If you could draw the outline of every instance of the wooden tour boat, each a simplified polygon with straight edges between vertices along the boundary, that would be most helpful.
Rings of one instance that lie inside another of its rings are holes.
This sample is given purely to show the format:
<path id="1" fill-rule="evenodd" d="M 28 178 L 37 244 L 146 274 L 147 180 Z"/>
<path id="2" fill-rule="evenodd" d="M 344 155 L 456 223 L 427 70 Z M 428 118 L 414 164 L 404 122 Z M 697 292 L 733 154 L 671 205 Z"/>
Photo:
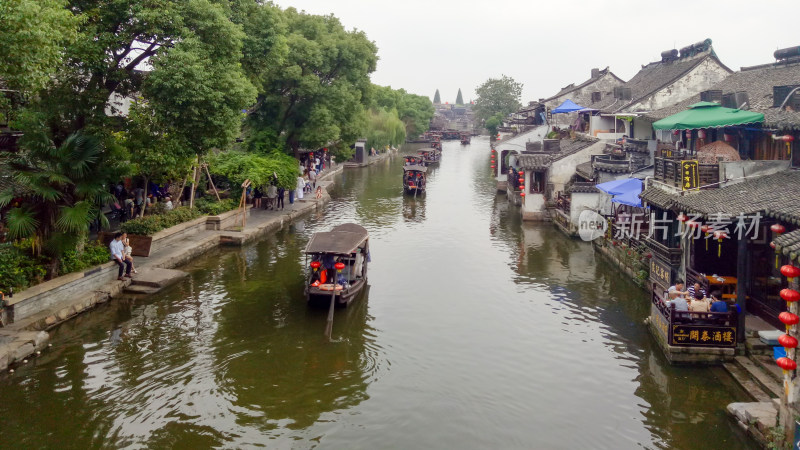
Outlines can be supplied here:
<path id="1" fill-rule="evenodd" d="M 424 164 L 424 165 L 429 166 L 433 164 L 439 164 L 441 157 L 441 152 L 435 149 L 420 150 L 420 158 Z"/>
<path id="2" fill-rule="evenodd" d="M 315 233 L 307 245 L 305 251 L 309 269 L 305 290 L 306 299 L 310 305 L 329 305 L 331 310 L 328 320 L 332 320 L 332 310 L 334 305 L 347 306 L 363 291 L 367 283 L 367 268 L 369 260 L 368 231 L 360 225 L 349 223 L 334 227 L 331 231 Z"/>
<path id="3" fill-rule="evenodd" d="M 461 144 L 464 145 L 469 145 L 471 141 L 471 137 L 469 133 L 461 133 Z"/>
<path id="4" fill-rule="evenodd" d="M 425 193 L 426 185 L 426 176 L 427 168 L 421 165 L 408 165 L 403 167 L 404 171 L 403 181 L 404 191 L 405 194 L 417 196 Z"/>

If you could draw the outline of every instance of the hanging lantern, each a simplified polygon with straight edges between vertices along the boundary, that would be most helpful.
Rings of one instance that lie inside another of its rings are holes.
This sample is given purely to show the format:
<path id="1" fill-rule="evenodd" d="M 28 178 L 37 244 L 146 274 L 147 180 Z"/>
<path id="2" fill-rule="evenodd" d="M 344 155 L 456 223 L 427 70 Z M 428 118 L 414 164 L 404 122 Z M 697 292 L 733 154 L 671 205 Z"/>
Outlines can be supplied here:
<path id="1" fill-rule="evenodd" d="M 789 358 L 785 357 L 781 357 L 776 360 L 776 364 L 784 370 L 784 375 L 788 375 L 790 371 L 796 370 L 797 366 L 796 362 Z"/>
<path id="2" fill-rule="evenodd" d="M 773 224 L 770 228 L 770 230 L 779 235 L 785 232 L 785 228 L 783 225 L 776 223 L 777 224 Z"/>
<path id="3" fill-rule="evenodd" d="M 495 165 L 493 163 L 490 167 L 493 169 L 495 169 Z"/>
<path id="4" fill-rule="evenodd" d="M 786 288 L 780 291 L 780 295 L 783 300 L 790 303 L 793 302 L 797 302 L 800 298 L 800 292 L 795 290 Z"/>
<path id="5" fill-rule="evenodd" d="M 341 273 L 344 268 L 345 268 L 345 264 L 341 262 L 337 262 L 334 266 L 338 273 Z"/>
<path id="6" fill-rule="evenodd" d="M 686 222 L 688 227 L 691 228 L 695 229 L 699 227 L 700 227 L 700 223 L 696 221 L 690 220 L 689 220 Z"/>
<path id="7" fill-rule="evenodd" d="M 787 349 L 796 348 L 798 344 L 798 340 L 795 338 L 787 334 L 783 334 L 785 335 L 781 335 L 778 339 L 779 344 Z"/>
<path id="8" fill-rule="evenodd" d="M 674 136 L 678 136 L 680 134 L 680 130 L 673 130 L 673 134 Z"/>
<path id="9" fill-rule="evenodd" d="M 724 239 L 728 237 L 726 232 L 719 230 L 714 232 L 714 237 L 718 242 L 718 258 L 721 257 L 721 250 L 723 238 Z"/>
<path id="10" fill-rule="evenodd" d="M 522 176 L 524 176 L 524 171 L 519 171 L 519 175 Z"/>
<path id="11" fill-rule="evenodd" d="M 520 184 L 524 183 L 524 178 L 520 177 L 518 180 Z"/>
<path id="12" fill-rule="evenodd" d="M 320 268 L 321 264 L 319 261 L 313 261 L 310 263 L 310 267 L 315 271 L 316 271 Z"/>
<path id="13" fill-rule="evenodd" d="M 787 311 L 783 311 L 785 312 L 780 313 L 778 317 L 780 321 L 785 324 L 786 329 L 787 334 L 791 326 L 795 325 L 800 321 L 800 317 L 794 314 Z"/>
<path id="14" fill-rule="evenodd" d="M 730 134 L 725 133 L 723 136 L 723 140 L 726 142 L 730 142 L 733 140 L 733 136 Z"/>
<path id="15" fill-rule="evenodd" d="M 520 196 L 524 198 L 526 194 L 524 193 L 526 192 L 520 192 Z"/>
<path id="16" fill-rule="evenodd" d="M 705 250 L 708 251 L 708 243 L 711 232 L 710 233 L 711 227 L 708 225 L 702 225 L 700 228 L 705 237 Z"/>
<path id="17" fill-rule="evenodd" d="M 789 282 L 792 282 L 794 278 L 800 276 L 800 269 L 790 264 L 782 266 L 780 270 L 783 275 L 786 276 Z"/>

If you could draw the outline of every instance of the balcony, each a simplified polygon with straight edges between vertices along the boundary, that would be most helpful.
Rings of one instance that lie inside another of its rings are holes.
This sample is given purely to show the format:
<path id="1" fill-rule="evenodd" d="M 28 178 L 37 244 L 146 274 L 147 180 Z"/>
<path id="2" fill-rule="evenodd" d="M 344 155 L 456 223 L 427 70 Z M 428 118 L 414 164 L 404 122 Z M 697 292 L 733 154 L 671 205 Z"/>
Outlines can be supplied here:
<path id="1" fill-rule="evenodd" d="M 682 254 L 682 250 L 679 248 L 671 248 L 664 245 L 650 237 L 644 238 L 645 245 L 650 248 L 654 256 L 674 267 L 678 267 L 680 265 Z"/>
<path id="2" fill-rule="evenodd" d="M 654 179 L 670 186 L 680 189 L 682 188 L 681 162 L 685 160 L 696 160 L 697 157 L 682 151 L 664 149 L 657 151 L 657 155 L 654 159 Z M 719 173 L 719 164 L 715 164 L 699 163 L 698 170 L 699 181 L 698 185 L 700 189 L 717 188 L 720 180 Z"/>

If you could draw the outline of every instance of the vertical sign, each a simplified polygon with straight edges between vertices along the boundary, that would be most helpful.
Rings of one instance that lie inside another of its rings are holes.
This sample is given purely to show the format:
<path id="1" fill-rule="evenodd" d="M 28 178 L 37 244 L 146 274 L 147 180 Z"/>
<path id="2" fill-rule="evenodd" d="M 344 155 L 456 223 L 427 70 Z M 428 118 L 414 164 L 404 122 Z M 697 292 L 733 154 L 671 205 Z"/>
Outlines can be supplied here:
<path id="1" fill-rule="evenodd" d="M 681 182 L 682 190 L 689 190 L 698 189 L 700 185 L 699 174 L 699 162 L 696 160 L 681 160 Z"/>
<path id="2" fill-rule="evenodd" d="M 653 256 L 650 261 L 650 278 L 651 282 L 655 283 L 664 290 L 666 291 L 671 284 L 671 270 L 670 266 L 658 260 Z"/>

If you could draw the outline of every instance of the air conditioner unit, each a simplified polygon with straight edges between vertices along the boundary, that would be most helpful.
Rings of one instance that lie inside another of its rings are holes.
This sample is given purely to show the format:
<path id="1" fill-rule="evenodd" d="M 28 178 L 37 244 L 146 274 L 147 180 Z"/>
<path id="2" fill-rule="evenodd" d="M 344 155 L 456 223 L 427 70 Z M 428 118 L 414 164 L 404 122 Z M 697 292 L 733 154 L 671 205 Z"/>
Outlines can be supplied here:
<path id="1" fill-rule="evenodd" d="M 793 90 L 800 85 L 787 85 L 785 86 L 773 86 L 773 107 L 780 107 L 789 94 Z M 797 99 L 797 91 L 792 95 Z M 791 104 L 794 100 L 790 100 L 787 104 Z"/>
<path id="2" fill-rule="evenodd" d="M 737 108 L 737 103 L 735 93 L 728 93 L 723 95 L 722 96 L 721 100 L 721 104 L 723 107 L 730 108 Z"/>

